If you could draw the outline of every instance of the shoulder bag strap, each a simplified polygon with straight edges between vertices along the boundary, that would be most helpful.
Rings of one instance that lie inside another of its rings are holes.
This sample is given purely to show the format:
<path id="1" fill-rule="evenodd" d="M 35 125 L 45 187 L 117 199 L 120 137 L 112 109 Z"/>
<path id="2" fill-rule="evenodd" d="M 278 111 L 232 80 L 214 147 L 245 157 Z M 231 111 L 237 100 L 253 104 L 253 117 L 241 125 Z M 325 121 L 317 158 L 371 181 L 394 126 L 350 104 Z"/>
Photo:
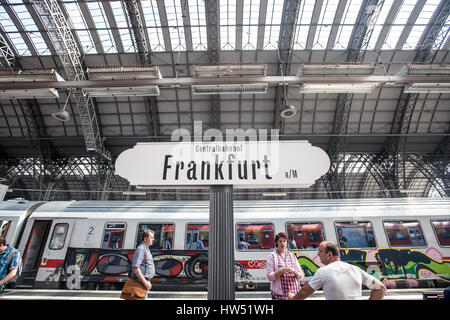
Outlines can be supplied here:
<path id="1" fill-rule="evenodd" d="M 9 253 L 7 257 L 7 261 L 6 265 L 8 269 L 9 267 L 9 266 L 14 255 L 17 250 L 18 249 L 12 249 Z"/>

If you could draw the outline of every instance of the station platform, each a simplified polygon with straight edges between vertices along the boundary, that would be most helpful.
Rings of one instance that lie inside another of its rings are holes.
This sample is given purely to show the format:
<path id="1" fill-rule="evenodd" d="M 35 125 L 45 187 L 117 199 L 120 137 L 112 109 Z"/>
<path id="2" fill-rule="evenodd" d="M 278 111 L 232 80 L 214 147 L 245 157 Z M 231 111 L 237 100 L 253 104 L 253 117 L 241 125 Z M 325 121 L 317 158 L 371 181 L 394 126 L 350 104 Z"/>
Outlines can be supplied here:
<path id="1" fill-rule="evenodd" d="M 86 290 L 55 290 L 33 289 L 7 289 L 0 297 L 0 301 L 3 300 L 120 300 L 120 291 Z M 185 291 L 181 292 L 169 291 L 151 291 L 149 298 L 152 300 L 207 300 L 207 291 Z M 384 300 L 423 300 L 423 293 L 424 289 L 388 289 Z M 238 291 L 235 295 L 236 300 L 271 300 L 271 296 L 269 291 L 258 291 L 246 292 Z M 323 293 L 319 290 L 314 293 L 308 300 L 325 300 Z M 370 294 L 370 290 L 363 290 L 363 296 L 368 298 Z"/>

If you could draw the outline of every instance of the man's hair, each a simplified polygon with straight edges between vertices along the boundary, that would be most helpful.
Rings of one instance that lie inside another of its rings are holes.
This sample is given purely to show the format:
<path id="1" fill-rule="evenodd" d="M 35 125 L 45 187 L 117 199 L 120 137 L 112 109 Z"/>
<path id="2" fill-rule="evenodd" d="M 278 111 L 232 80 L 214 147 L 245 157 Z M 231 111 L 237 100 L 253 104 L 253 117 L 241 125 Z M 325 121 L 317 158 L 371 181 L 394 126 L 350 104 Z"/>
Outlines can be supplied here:
<path id="1" fill-rule="evenodd" d="M 0 236 L 0 245 L 2 246 L 6 246 L 6 238 L 2 236 Z"/>
<path id="2" fill-rule="evenodd" d="M 150 229 L 146 229 L 146 231 L 145 229 L 142 236 L 142 240 L 143 240 L 148 237 L 150 236 L 150 234 L 154 235 L 154 231 Z"/>
<path id="3" fill-rule="evenodd" d="M 334 257 L 336 257 L 340 258 L 340 250 L 336 243 L 332 241 L 326 241 L 325 244 L 325 253 L 331 252 Z"/>

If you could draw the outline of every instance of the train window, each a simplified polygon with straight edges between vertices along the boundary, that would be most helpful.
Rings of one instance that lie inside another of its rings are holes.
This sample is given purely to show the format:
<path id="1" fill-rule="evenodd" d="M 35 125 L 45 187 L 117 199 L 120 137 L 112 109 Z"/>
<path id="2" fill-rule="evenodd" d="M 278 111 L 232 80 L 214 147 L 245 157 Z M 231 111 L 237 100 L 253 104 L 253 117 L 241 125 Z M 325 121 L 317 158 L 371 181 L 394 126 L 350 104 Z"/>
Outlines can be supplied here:
<path id="1" fill-rule="evenodd" d="M 425 246 L 425 241 L 418 221 L 383 221 L 384 227 L 386 231 L 390 245 L 394 247 L 404 247 Z"/>
<path id="2" fill-rule="evenodd" d="M 12 221 L 4 220 L 0 220 L 0 236 L 6 238 L 11 222 Z"/>
<path id="3" fill-rule="evenodd" d="M 337 237 L 340 248 L 361 248 L 376 247 L 375 239 L 371 222 L 365 221 L 366 222 L 356 221 L 350 221 L 346 222 L 336 222 L 335 224 Z"/>
<path id="4" fill-rule="evenodd" d="M 253 250 L 274 249 L 274 228 L 273 224 L 237 224 L 236 235 L 236 239 L 237 247 L 238 251 L 247 250 Z"/>
<path id="5" fill-rule="evenodd" d="M 186 250 L 208 250 L 209 244 L 209 224 L 187 224 L 186 237 Z"/>
<path id="6" fill-rule="evenodd" d="M 149 229 L 154 231 L 154 241 L 150 248 L 151 249 L 160 249 L 169 250 L 173 249 L 174 237 L 174 224 L 161 224 L 147 223 L 139 224 L 138 231 L 136 246 L 142 241 L 142 237 L 144 230 Z"/>
<path id="7" fill-rule="evenodd" d="M 320 222 L 307 222 L 303 223 L 286 223 L 286 230 L 289 238 L 288 245 L 289 249 L 317 249 L 320 243 L 325 239 L 324 237 L 323 224 Z"/>
<path id="8" fill-rule="evenodd" d="M 124 244 L 124 240 L 126 229 L 126 223 L 106 223 L 102 243 L 102 249 L 114 249 L 112 250 L 122 249 Z"/>
<path id="9" fill-rule="evenodd" d="M 432 224 L 441 246 L 450 246 L 450 220 L 435 220 L 437 221 L 432 221 Z"/>
<path id="10" fill-rule="evenodd" d="M 69 226 L 67 223 L 61 223 L 55 225 L 49 247 L 49 249 L 54 250 L 59 250 L 63 248 L 64 246 L 65 241 Z"/>

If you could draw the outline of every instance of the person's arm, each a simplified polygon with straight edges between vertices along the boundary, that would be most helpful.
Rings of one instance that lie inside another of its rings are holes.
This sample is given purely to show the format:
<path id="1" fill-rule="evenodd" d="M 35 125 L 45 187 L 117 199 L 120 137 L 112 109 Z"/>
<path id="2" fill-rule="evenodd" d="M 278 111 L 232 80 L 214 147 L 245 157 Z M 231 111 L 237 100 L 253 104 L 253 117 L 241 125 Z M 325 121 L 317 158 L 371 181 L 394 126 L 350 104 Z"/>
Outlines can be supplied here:
<path id="1" fill-rule="evenodd" d="M 384 297 L 386 290 L 387 290 L 384 284 L 378 280 L 378 279 L 364 271 L 358 268 L 362 274 L 363 276 L 364 283 L 370 290 L 371 288 L 371 294 L 369 298 L 369 300 L 382 300 Z"/>
<path id="2" fill-rule="evenodd" d="M 315 290 L 308 284 L 305 284 L 295 295 L 292 293 L 288 293 L 288 299 L 291 300 L 303 300 L 307 298 L 313 294 Z"/>
<path id="3" fill-rule="evenodd" d="M 145 278 L 142 274 L 142 273 L 139 267 L 133 267 L 133 272 L 134 274 L 144 286 L 145 286 L 147 290 L 150 290 L 152 286 L 150 281 Z"/>
<path id="4" fill-rule="evenodd" d="M 372 284 L 373 288 L 371 288 L 371 294 L 369 298 L 369 300 L 381 300 L 383 299 L 387 289 L 386 289 L 385 285 L 378 280 L 379 279 L 374 278 L 372 281 L 371 286 Z"/>
<path id="5" fill-rule="evenodd" d="M 301 268 L 297 258 L 295 255 L 296 254 L 291 253 L 293 259 L 294 259 L 296 267 L 296 269 L 292 270 L 292 271 L 299 280 L 303 278 L 304 276 L 303 270 Z"/>
<path id="6" fill-rule="evenodd" d="M 15 269 L 10 269 L 9 273 L 1 280 L 0 281 L 0 286 L 4 285 L 5 284 L 16 275 L 17 271 L 17 268 L 13 268 Z"/>

